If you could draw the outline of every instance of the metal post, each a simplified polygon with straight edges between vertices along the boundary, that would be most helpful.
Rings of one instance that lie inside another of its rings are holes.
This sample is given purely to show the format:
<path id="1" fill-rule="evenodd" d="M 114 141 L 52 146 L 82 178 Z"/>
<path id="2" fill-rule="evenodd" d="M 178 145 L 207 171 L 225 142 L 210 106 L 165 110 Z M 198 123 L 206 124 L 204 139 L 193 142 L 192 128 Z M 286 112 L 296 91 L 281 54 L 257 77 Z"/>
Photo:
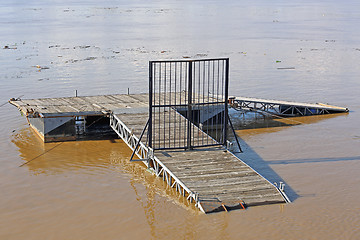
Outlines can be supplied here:
<path id="1" fill-rule="evenodd" d="M 148 129 L 148 134 L 149 140 L 148 138 L 149 143 L 149 147 L 152 148 L 153 148 L 152 143 L 153 138 L 152 137 L 152 111 L 153 105 L 152 107 L 153 102 L 153 98 L 152 100 L 153 94 L 153 71 L 152 67 L 153 63 L 151 60 L 149 63 L 149 112 Z"/>
<path id="2" fill-rule="evenodd" d="M 225 71 L 225 90 L 224 88 L 225 94 L 224 104 L 225 110 L 224 115 L 224 128 L 223 132 L 224 140 L 223 145 L 226 146 L 227 140 L 227 134 L 228 116 L 228 93 L 229 75 L 229 58 L 228 58 L 226 59 L 225 60 L 226 64 Z"/>
<path id="3" fill-rule="evenodd" d="M 229 117 L 228 115 L 228 120 L 230 124 L 232 131 L 238 147 L 241 154 L 243 152 L 242 150 L 237 136 L 232 123 L 230 118 Z"/>
<path id="4" fill-rule="evenodd" d="M 188 105 L 187 116 L 188 120 L 187 129 L 187 149 L 189 149 L 190 150 L 192 148 L 191 143 L 191 129 L 192 111 L 192 61 L 189 61 L 188 72 Z"/>
<path id="5" fill-rule="evenodd" d="M 145 133 L 146 129 L 147 128 L 149 123 L 149 118 L 148 120 L 140 135 L 138 142 L 136 144 L 132 154 L 130 158 L 130 161 L 132 161 L 135 154 L 137 150 L 137 149 L 139 146 L 144 133 Z"/>

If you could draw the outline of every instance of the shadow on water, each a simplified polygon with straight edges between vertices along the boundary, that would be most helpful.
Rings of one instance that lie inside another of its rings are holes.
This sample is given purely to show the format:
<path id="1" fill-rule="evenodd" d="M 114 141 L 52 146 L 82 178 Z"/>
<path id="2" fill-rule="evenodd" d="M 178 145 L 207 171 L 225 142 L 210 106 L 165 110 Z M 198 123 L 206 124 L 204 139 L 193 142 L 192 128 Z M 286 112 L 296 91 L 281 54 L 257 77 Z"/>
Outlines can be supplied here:
<path id="1" fill-rule="evenodd" d="M 236 153 L 236 154 L 241 160 L 247 164 L 257 172 L 268 180 L 269 182 L 279 184 L 279 182 L 281 182 L 285 183 L 285 192 L 288 197 L 292 201 L 296 200 L 299 196 L 291 186 L 284 181 L 270 166 L 269 162 L 266 161 L 259 155 L 242 139 L 238 135 L 238 137 L 243 153 Z"/>
<path id="2" fill-rule="evenodd" d="M 353 161 L 360 161 L 360 156 L 355 156 L 351 157 L 347 157 L 331 158 L 309 158 L 285 160 L 275 161 L 267 161 L 268 164 L 273 165 L 283 165 L 292 164 L 311 163 L 315 163 L 330 162 L 334 162 Z"/>
<path id="3" fill-rule="evenodd" d="M 247 144 L 245 140 L 241 138 L 241 134 L 251 135 L 266 134 L 276 132 L 296 125 L 305 124 L 310 124 L 331 118 L 333 118 L 344 114 L 321 115 L 304 117 L 290 118 L 275 117 L 252 112 L 253 113 L 246 113 L 242 112 L 236 113 L 233 112 L 232 116 L 231 116 L 243 153 L 235 153 L 239 158 L 272 183 L 277 183 L 282 182 L 286 184 L 285 191 L 291 201 L 293 201 L 300 197 L 293 188 L 282 179 L 271 167 L 271 165 L 280 164 L 309 163 L 345 161 L 351 161 L 360 160 L 360 156 L 357 156 L 345 158 L 325 158 L 303 159 L 298 159 L 278 161 L 265 161 L 252 147 Z M 231 140 L 235 146 L 234 137 Z"/>

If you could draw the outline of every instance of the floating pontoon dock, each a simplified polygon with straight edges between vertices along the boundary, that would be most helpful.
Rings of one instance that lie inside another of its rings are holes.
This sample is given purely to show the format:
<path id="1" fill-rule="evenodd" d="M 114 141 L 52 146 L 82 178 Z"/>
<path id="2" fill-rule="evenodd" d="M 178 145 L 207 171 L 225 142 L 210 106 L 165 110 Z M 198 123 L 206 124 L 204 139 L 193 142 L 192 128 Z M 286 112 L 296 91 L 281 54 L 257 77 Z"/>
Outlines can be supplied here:
<path id="1" fill-rule="evenodd" d="M 169 186 L 173 187 L 190 201 L 194 201 L 197 207 L 204 212 L 220 211 L 251 206 L 278 203 L 285 203 L 284 193 L 243 162 L 194 124 L 191 122 L 192 137 L 191 141 L 193 145 L 204 143 L 209 146 L 188 150 L 175 148 L 187 141 L 183 139 L 186 134 L 188 120 L 176 110 L 161 111 L 153 120 L 156 125 L 153 146 L 172 147 L 172 149 L 154 150 L 148 146 L 144 139 L 139 142 L 139 138 L 148 120 L 148 94 L 135 94 L 133 95 L 111 95 L 80 97 L 33 99 L 23 100 L 11 100 L 10 103 L 18 107 L 27 117 L 29 123 L 44 141 L 60 141 L 81 139 L 85 138 L 78 133 L 76 121 L 81 117 L 82 134 L 86 134 L 87 127 L 101 118 L 110 120 L 108 124 L 129 146 L 133 150 L 137 147 L 136 154 L 144 164 L 158 176 L 163 178 Z M 169 128 L 175 128 L 176 123 L 176 133 L 168 132 Z"/>
<path id="2" fill-rule="evenodd" d="M 162 178 L 169 186 L 174 188 L 202 211 L 206 213 L 218 211 L 223 211 L 250 206 L 279 203 L 285 203 L 290 201 L 284 192 L 284 185 L 280 184 L 279 188 L 271 183 L 233 154 L 228 148 L 231 144 L 228 139 L 228 126 L 232 126 L 228 113 L 228 106 L 238 107 L 245 99 L 228 99 L 228 77 L 229 59 L 208 59 L 204 60 L 168 61 L 159 61 L 149 62 L 149 94 L 118 94 L 112 95 L 33 99 L 24 100 L 11 98 L 10 103 L 16 106 L 25 116 L 32 127 L 45 142 L 74 140 L 92 138 L 98 134 L 105 135 L 113 133 L 120 137 L 133 151 L 130 161 L 141 161 L 157 176 Z M 246 99 L 246 105 L 259 104 L 259 100 Z M 273 108 L 275 103 L 263 102 L 262 106 Z M 297 109 L 302 105 L 292 104 Z M 288 102 L 282 105 L 290 106 Z M 133 159 L 135 154 L 139 159 Z"/>

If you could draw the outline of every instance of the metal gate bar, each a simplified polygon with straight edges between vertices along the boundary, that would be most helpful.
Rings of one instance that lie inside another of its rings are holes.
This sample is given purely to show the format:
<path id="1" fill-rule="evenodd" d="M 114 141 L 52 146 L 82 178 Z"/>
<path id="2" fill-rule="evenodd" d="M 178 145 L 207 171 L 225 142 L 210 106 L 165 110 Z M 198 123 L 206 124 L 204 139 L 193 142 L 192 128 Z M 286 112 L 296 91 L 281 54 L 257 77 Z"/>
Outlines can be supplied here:
<path id="1" fill-rule="evenodd" d="M 195 147 L 200 147 L 216 145 L 225 145 L 227 140 L 228 104 L 229 58 L 221 58 L 219 59 L 187 60 L 173 61 L 149 61 L 149 68 L 149 146 L 155 149 L 191 149 Z M 210 135 L 217 141 L 212 141 L 208 135 Z"/>

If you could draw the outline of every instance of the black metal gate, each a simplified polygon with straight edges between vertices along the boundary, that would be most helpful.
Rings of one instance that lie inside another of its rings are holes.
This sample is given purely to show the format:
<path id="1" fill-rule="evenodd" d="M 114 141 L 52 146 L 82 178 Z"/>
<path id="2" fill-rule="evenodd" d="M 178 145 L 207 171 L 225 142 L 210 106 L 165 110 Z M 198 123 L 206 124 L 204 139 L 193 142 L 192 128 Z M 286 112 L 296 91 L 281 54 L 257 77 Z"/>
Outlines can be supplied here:
<path id="1" fill-rule="evenodd" d="M 229 58 L 223 58 L 219 59 L 190 60 L 174 61 L 149 61 L 149 124 L 148 128 L 149 146 L 154 149 L 191 149 L 196 147 L 200 147 L 218 145 L 225 145 L 227 140 L 228 104 Z"/>

